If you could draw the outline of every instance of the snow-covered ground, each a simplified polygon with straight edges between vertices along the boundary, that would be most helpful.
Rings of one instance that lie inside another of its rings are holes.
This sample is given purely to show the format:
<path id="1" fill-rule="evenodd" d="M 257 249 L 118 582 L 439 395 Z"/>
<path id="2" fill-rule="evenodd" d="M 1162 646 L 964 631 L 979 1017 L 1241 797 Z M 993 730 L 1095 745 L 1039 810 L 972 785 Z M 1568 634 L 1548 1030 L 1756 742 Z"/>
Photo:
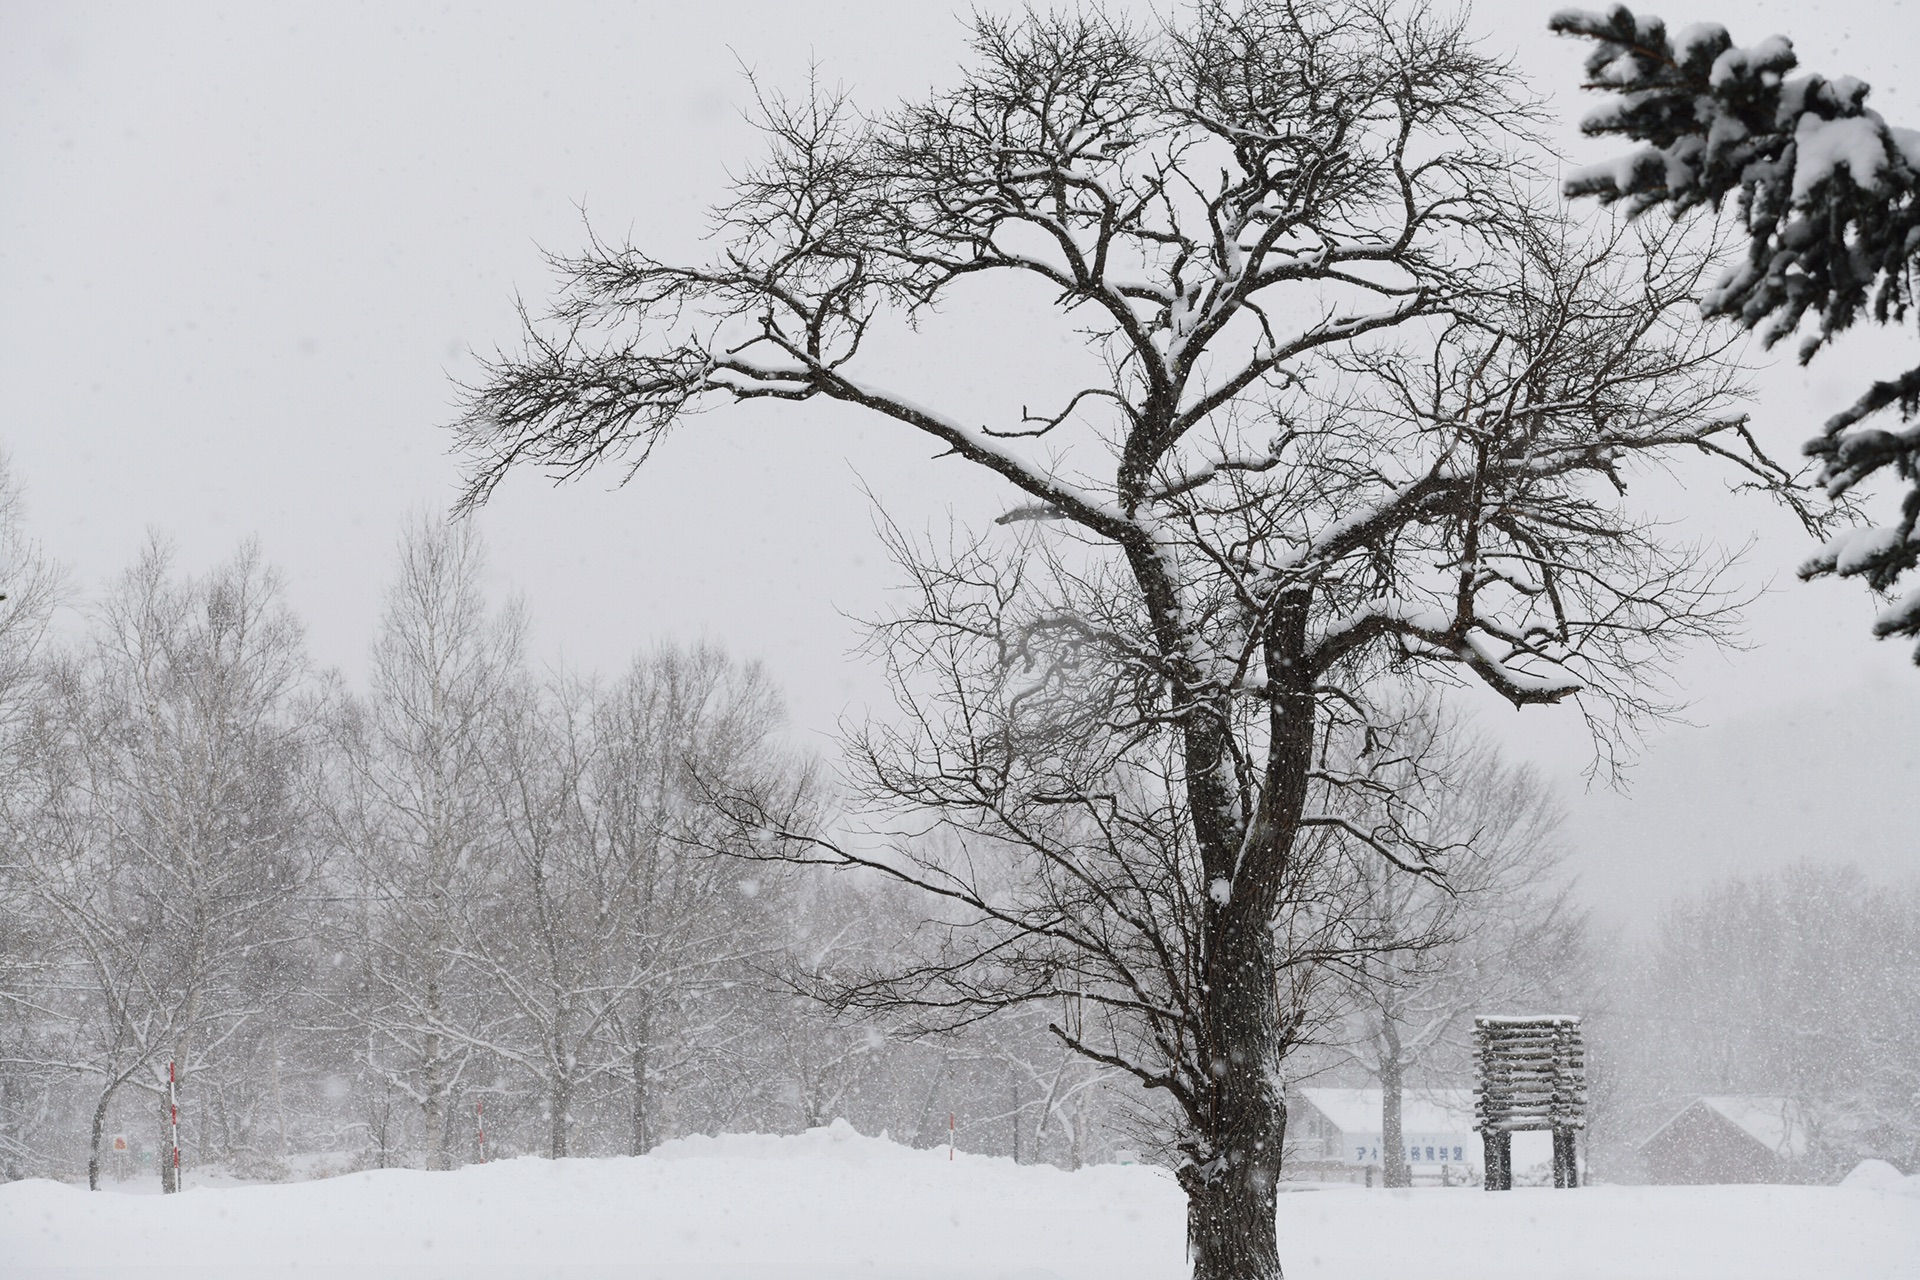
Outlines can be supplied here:
<path id="1" fill-rule="evenodd" d="M 937 1280 L 1177 1280 L 1184 1275 L 1182 1197 L 1166 1172 L 1145 1166 L 1103 1166 L 1070 1173 L 993 1158 L 909 1149 L 838 1125 L 796 1137 L 736 1136 L 679 1140 L 644 1158 L 558 1161 L 523 1158 L 439 1174 L 392 1169 L 295 1184 L 193 1189 L 178 1197 L 93 1193 L 47 1180 L 0 1185 L 0 1275 L 12 1280 L 116 1276 L 220 1280 L 289 1275 L 371 1280 L 387 1277 L 630 1277 L 636 1280 L 818 1280 L 850 1278 Z M 1846 1187 L 1585 1188 L 1574 1193 L 1524 1189 L 1498 1195 L 1466 1189 L 1292 1191 L 1280 1200 L 1282 1254 L 1289 1280 L 1418 1276 L 1425 1280 L 1656 1280 L 1920 1277 L 1920 1196 L 1893 1171 Z"/>

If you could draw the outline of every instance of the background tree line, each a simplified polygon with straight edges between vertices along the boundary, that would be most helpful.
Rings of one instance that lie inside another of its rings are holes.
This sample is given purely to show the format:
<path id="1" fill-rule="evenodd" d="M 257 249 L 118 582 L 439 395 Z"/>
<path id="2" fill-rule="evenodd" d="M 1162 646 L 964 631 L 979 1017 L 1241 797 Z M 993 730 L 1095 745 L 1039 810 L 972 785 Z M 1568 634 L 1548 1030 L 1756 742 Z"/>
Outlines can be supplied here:
<path id="1" fill-rule="evenodd" d="M 156 539 L 69 630 L 55 633 L 61 579 L 21 532 L 11 488 L 1 542 L 11 591 L 0 621 L 0 821 L 0 1167 L 8 1177 L 114 1175 L 106 1140 L 124 1132 L 146 1153 L 165 1149 L 167 1064 L 179 1073 L 186 1169 L 278 1178 L 386 1164 L 444 1168 L 478 1159 L 478 1107 L 491 1156 L 635 1154 L 690 1131 L 792 1131 L 840 1118 L 924 1146 L 956 1134 L 965 1149 L 1072 1165 L 1163 1142 L 1164 1122 L 1135 1082 L 1064 1044 L 1055 1027 L 1088 1044 L 1105 1013 L 1087 997 L 1017 1004 L 990 1020 L 906 1016 L 892 997 L 900 965 L 957 920 L 874 873 L 827 875 L 744 849 L 722 795 L 841 825 L 854 798 L 783 736 L 779 694 L 761 670 L 711 645 L 650 648 L 612 681 L 538 667 L 527 655 L 527 618 L 482 591 L 483 551 L 471 527 L 417 520 L 400 539 L 363 691 L 310 667 L 276 576 L 249 547 L 200 576 L 184 572 Z M 1920 968 L 1917 891 L 1877 892 L 1851 874 L 1807 868 L 1721 886 L 1671 908 L 1650 940 L 1597 937 L 1570 894 L 1554 797 L 1435 706 L 1409 709 L 1396 747 L 1347 764 L 1401 800 L 1410 839 L 1449 855 L 1445 881 L 1396 865 L 1334 829 L 1303 865 L 1286 928 L 1294 953 L 1318 957 L 1288 971 L 1286 1082 L 1381 1085 L 1388 1153 L 1403 1097 L 1467 1082 L 1466 1035 L 1473 1013 L 1547 1006 L 1590 1014 L 1596 1053 L 1595 1169 L 1633 1179 L 1632 1142 L 1702 1091 L 1791 1095 L 1821 1129 L 1807 1176 L 1823 1176 L 1861 1151 L 1912 1153 Z"/>
<path id="2" fill-rule="evenodd" d="M 168 1066 L 177 1076 L 186 1167 L 276 1177 L 363 1165 L 443 1168 L 477 1159 L 481 1108 L 489 1154 L 636 1154 L 688 1131 L 799 1129 L 841 1117 L 924 1144 L 944 1139 L 957 1110 L 970 1142 L 1068 1162 L 1093 1154 L 1086 1072 L 1063 1070 L 1055 1049 L 1019 1026 L 923 1044 L 844 1019 L 800 995 L 807 974 L 890 945 L 920 919 L 882 886 L 820 881 L 730 858 L 704 790 L 717 786 L 794 807 L 828 802 L 818 767 L 784 740 L 781 698 L 761 669 L 709 644 L 651 647 L 613 680 L 542 668 L 527 657 L 525 616 L 482 592 L 483 551 L 471 528 L 420 519 L 401 538 L 363 691 L 311 667 L 279 581 L 250 546 L 201 575 L 183 571 L 158 538 L 82 615 L 76 635 L 54 635 L 60 580 L 11 520 L 4 533 L 9 595 L 0 629 L 5 845 L 0 880 L 0 1161 L 6 1176 L 112 1174 L 107 1140 L 124 1133 L 146 1154 L 168 1148 Z"/>
<path id="3" fill-rule="evenodd" d="M 1608 1117 L 1596 1144 L 1600 1164 L 1610 1176 L 1629 1181 L 1645 1174 L 1631 1146 L 1700 1095 L 1751 1095 L 1786 1101 L 1799 1119 L 1806 1148 L 1788 1173 L 1800 1181 L 1831 1182 L 1871 1155 L 1906 1169 L 1920 1168 L 1920 879 L 1877 885 L 1850 867 L 1807 862 L 1764 873 L 1734 876 L 1666 905 L 1646 937 L 1620 949 L 1612 963 L 1601 1023 L 1600 1085 Z"/>

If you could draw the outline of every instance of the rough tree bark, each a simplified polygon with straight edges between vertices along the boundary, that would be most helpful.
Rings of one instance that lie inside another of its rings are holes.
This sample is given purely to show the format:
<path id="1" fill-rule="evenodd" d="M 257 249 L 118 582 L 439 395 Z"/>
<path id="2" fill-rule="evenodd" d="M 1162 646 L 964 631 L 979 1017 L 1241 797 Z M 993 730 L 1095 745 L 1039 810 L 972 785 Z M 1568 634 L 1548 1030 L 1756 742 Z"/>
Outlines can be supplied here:
<path id="1" fill-rule="evenodd" d="M 443 1073 L 442 1038 L 438 1032 L 429 1032 L 423 1039 L 420 1102 L 423 1124 L 423 1143 L 427 1169 L 444 1170 L 450 1167 L 446 1105 L 446 1086 Z M 437 1007 L 437 991 L 430 988 L 427 999 L 428 1009 Z"/>
<path id="2" fill-rule="evenodd" d="M 90 1131 L 88 1174 L 89 1190 L 98 1191 L 101 1161 L 101 1147 L 108 1108 L 120 1082 L 111 1078 L 101 1092 L 92 1116 Z"/>
<path id="3" fill-rule="evenodd" d="M 1407 1157 L 1403 1125 L 1404 1070 L 1397 1027 L 1389 1023 L 1383 1034 L 1386 1049 L 1379 1074 L 1382 1088 L 1382 1141 L 1383 1185 L 1389 1188 L 1403 1188 L 1412 1186 L 1411 1171 Z"/>
<path id="4" fill-rule="evenodd" d="M 572 1086 L 571 1076 L 557 1071 L 553 1076 L 547 1102 L 549 1118 L 549 1158 L 562 1159 L 568 1155 Z"/>

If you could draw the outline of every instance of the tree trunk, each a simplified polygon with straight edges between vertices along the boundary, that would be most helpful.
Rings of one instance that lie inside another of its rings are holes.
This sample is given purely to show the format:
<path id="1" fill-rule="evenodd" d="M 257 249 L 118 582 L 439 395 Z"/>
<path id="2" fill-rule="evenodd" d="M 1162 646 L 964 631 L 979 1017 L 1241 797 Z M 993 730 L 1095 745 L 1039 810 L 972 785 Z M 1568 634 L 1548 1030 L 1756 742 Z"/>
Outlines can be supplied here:
<path id="1" fill-rule="evenodd" d="M 376 1109 L 370 1109 L 369 1127 L 376 1146 L 376 1167 L 383 1169 L 389 1167 L 390 1155 L 390 1144 L 389 1123 L 391 1118 L 390 1107 L 383 1106 Z"/>
<path id="2" fill-rule="evenodd" d="M 1181 1170 L 1181 1181 L 1188 1194 L 1189 1248 L 1195 1280 L 1281 1280 L 1275 1212 L 1286 1116 L 1278 1078 L 1282 1042 L 1272 921 L 1286 885 L 1294 841 L 1299 833 L 1313 759 L 1317 703 L 1313 679 L 1304 664 L 1308 595 L 1293 591 L 1279 601 L 1263 642 L 1265 668 L 1270 685 L 1268 746 L 1264 782 L 1250 831 L 1241 827 L 1241 797 L 1235 793 L 1227 740 L 1231 718 L 1224 705 L 1188 715 L 1184 734 L 1186 783 L 1195 837 L 1208 878 L 1201 927 L 1204 963 L 1198 1046 L 1209 1083 L 1193 1149 L 1202 1158 Z"/>
<path id="3" fill-rule="evenodd" d="M 1194 1280 L 1277 1280 L 1281 1277 L 1275 1221 L 1280 1142 L 1284 1127 L 1284 1108 L 1268 1089 L 1255 1087 L 1246 1092 L 1269 1096 L 1242 1099 L 1236 1107 L 1238 1127 L 1247 1140 L 1232 1142 L 1214 1158 L 1212 1170 L 1187 1170 L 1189 1248 Z"/>
<path id="4" fill-rule="evenodd" d="M 1219 960 L 1207 989 L 1208 1043 L 1212 1047 L 1210 1117 L 1204 1164 L 1186 1166 L 1179 1175 L 1188 1195 L 1189 1248 L 1195 1280 L 1276 1280 L 1280 1277 L 1275 1216 L 1285 1117 L 1274 1074 L 1276 1014 L 1271 934 L 1265 929 L 1229 926 L 1212 931 Z M 1244 913 L 1222 908 L 1214 914 L 1244 926 Z"/>
<path id="5" fill-rule="evenodd" d="M 1012 1158 L 1016 1165 L 1022 1163 L 1021 1154 L 1021 1107 L 1018 1074 L 1010 1070 L 1009 1079 L 1009 1115 Z"/>
<path id="6" fill-rule="evenodd" d="M 175 1161 L 173 1101 L 164 1088 L 159 1095 L 158 1117 L 159 1123 L 159 1140 L 156 1150 L 156 1161 L 159 1167 L 160 1178 L 163 1195 L 178 1192 L 178 1171 Z"/>
<path id="7" fill-rule="evenodd" d="M 554 1159 L 566 1158 L 568 1154 L 569 1118 L 571 1087 L 571 1078 L 564 1069 L 556 1069 L 550 1086 L 549 1109 L 550 1131 L 549 1146 L 549 1158 Z"/>
<path id="8" fill-rule="evenodd" d="M 631 1154 L 637 1156 L 646 1154 L 652 1147 L 648 1085 L 648 1056 L 646 1046 L 643 1040 L 632 1050 L 631 1061 L 633 1084 L 631 1106 Z"/>
<path id="9" fill-rule="evenodd" d="M 1050 1118 L 1054 1112 L 1069 1067 L 1073 1060 L 1069 1052 L 1063 1052 L 1061 1064 L 1056 1073 L 1052 1084 L 1042 1105 L 1030 1146 L 1035 1161 L 1044 1160 L 1044 1136 Z"/>
<path id="10" fill-rule="evenodd" d="M 101 1148 L 104 1126 L 111 1099 L 121 1081 L 111 1077 L 102 1091 L 93 1114 L 91 1125 L 88 1171 L 89 1190 L 98 1191 L 101 1162 Z"/>
<path id="11" fill-rule="evenodd" d="M 1079 1170 L 1085 1164 L 1085 1138 L 1090 1126 L 1086 1113 L 1085 1094 L 1074 1101 L 1072 1127 L 1068 1155 L 1068 1167 L 1072 1170 Z"/>
<path id="12" fill-rule="evenodd" d="M 1389 1188 L 1412 1187 L 1412 1176 L 1405 1143 L 1403 1121 L 1404 1066 L 1401 1062 L 1398 1036 L 1389 1030 L 1385 1038 L 1386 1053 L 1382 1057 L 1380 1072 L 1382 1091 L 1382 1141 L 1383 1185 Z"/>
<path id="13" fill-rule="evenodd" d="M 281 1078 L 279 1031 L 276 1026 L 272 1034 L 271 1078 L 273 1099 L 276 1111 L 281 1163 L 285 1164 L 290 1155 L 290 1150 Z"/>
<path id="14" fill-rule="evenodd" d="M 952 1053 L 949 1049 L 943 1059 L 940 1071 L 931 1077 L 921 1111 L 916 1121 L 912 1143 L 914 1147 L 924 1149 L 936 1146 L 941 1135 L 937 1129 L 930 1132 L 927 1127 L 931 1119 L 937 1124 L 936 1102 L 949 1082 L 952 1071 Z"/>
<path id="15" fill-rule="evenodd" d="M 440 1036 L 431 1032 L 425 1039 L 423 1085 L 421 1104 L 424 1122 L 425 1163 L 428 1170 L 443 1170 L 448 1169 L 445 1113 L 440 1051 Z"/>

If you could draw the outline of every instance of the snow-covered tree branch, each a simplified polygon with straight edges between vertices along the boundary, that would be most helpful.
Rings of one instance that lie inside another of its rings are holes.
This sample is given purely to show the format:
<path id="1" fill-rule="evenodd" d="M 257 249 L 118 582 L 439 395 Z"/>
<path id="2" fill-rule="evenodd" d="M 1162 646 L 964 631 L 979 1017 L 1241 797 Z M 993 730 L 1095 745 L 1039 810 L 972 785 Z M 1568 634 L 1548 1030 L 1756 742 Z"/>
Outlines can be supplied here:
<path id="1" fill-rule="evenodd" d="M 1920 130 L 1892 125 L 1866 104 L 1870 86 L 1854 78 L 1802 73 L 1790 40 L 1776 35 L 1748 48 L 1736 45 L 1724 27 L 1704 22 L 1671 34 L 1663 21 L 1619 5 L 1604 11 L 1563 10 L 1551 18 L 1553 30 L 1594 41 L 1585 87 L 1613 95 L 1581 123 L 1585 133 L 1647 144 L 1623 157 L 1575 172 L 1566 179 L 1566 192 L 1624 204 L 1630 215 L 1663 206 L 1678 216 L 1703 206 L 1718 210 L 1731 195 L 1748 242 L 1746 257 L 1704 293 L 1703 310 L 1758 331 L 1767 345 L 1804 331 L 1798 357 L 1805 363 L 1858 320 L 1898 326 L 1913 308 L 1920 265 Z M 1801 577 L 1858 576 L 1876 591 L 1891 592 L 1920 558 L 1920 365 L 1869 385 L 1853 404 L 1832 415 L 1805 451 L 1820 462 L 1818 479 L 1832 499 L 1846 499 L 1866 478 L 1884 470 L 1909 483 L 1894 524 L 1841 531 L 1801 565 Z M 1876 636 L 1920 637 L 1920 589 L 1910 589 L 1891 602 L 1873 624 Z M 1900 428 L 1868 423 L 1890 407 L 1899 409 Z"/>

